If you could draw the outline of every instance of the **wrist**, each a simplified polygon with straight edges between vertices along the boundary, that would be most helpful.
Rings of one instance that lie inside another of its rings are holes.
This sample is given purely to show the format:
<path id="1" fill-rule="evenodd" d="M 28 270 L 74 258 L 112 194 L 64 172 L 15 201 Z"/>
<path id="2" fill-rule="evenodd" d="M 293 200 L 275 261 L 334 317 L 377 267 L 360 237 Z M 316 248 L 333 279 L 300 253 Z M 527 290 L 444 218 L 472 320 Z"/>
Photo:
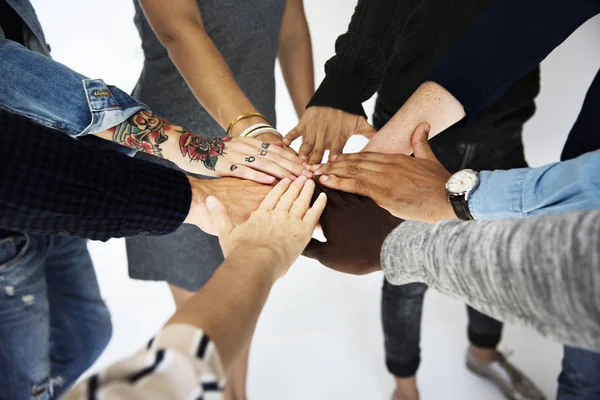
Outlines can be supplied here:
<path id="1" fill-rule="evenodd" d="M 285 274 L 291 265 L 292 262 L 287 261 L 280 250 L 275 245 L 256 245 L 248 243 L 242 243 L 226 250 L 226 258 L 230 263 L 231 268 L 241 268 L 254 274 L 263 274 L 274 282 Z"/>
<path id="2" fill-rule="evenodd" d="M 257 116 L 254 116 L 241 120 L 234 125 L 229 134 L 229 135 L 233 137 L 238 137 L 245 130 L 253 125 L 257 124 L 266 123 L 268 124 L 268 121 L 261 117 Z"/>

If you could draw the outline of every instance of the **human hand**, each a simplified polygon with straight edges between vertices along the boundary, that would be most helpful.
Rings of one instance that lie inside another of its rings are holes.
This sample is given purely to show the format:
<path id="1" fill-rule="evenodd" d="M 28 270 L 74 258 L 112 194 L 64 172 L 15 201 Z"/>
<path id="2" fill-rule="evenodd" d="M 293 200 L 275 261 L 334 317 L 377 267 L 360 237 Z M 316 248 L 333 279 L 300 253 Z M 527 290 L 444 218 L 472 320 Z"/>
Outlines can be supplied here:
<path id="1" fill-rule="evenodd" d="M 276 180 L 285 178 L 294 179 L 299 176 L 304 175 L 310 178 L 313 174 L 304 167 L 305 162 L 298 157 L 286 151 L 281 147 L 269 142 L 258 140 L 254 138 L 234 138 L 230 137 L 220 138 L 206 138 L 195 135 L 191 136 L 182 135 L 180 147 L 183 154 L 188 154 L 193 159 L 197 158 L 204 163 L 204 167 L 209 171 L 202 173 L 209 176 L 228 177 L 236 177 L 246 179 L 265 184 L 274 184 Z"/>
<path id="2" fill-rule="evenodd" d="M 254 138 L 262 141 L 271 143 L 282 148 L 293 156 L 298 157 L 298 153 L 293 149 L 284 143 L 280 137 L 274 134 L 270 133 L 266 133 L 259 135 L 254 137 Z M 308 164 L 304 163 L 303 166 L 308 169 Z"/>
<path id="3" fill-rule="evenodd" d="M 326 188 L 317 183 L 315 194 L 321 191 L 326 192 L 328 199 L 328 203 L 320 221 L 326 240 L 325 244 L 313 238 L 303 253 L 303 255 L 317 260 L 329 268 L 345 273 L 361 275 L 370 273 L 381 269 L 380 262 L 380 254 L 383 243 L 388 234 L 399 225 L 401 221 L 393 217 L 390 213 L 376 205 L 371 199 Z"/>
<path id="4" fill-rule="evenodd" d="M 207 197 L 212 196 L 216 197 L 226 208 L 234 224 L 238 225 L 246 221 L 249 217 L 251 213 L 255 211 L 273 187 L 261 184 L 252 181 L 234 178 L 223 178 L 216 180 L 200 180 L 192 177 L 188 177 L 192 191 L 192 200 L 188 216 L 184 222 L 195 225 L 205 232 L 213 235 L 217 235 L 217 228 L 209 213 L 205 203 Z"/>
<path id="5" fill-rule="evenodd" d="M 320 194 L 311 208 L 310 202 L 316 184 L 311 180 L 307 181 L 305 177 L 301 177 L 292 183 L 287 179 L 280 181 L 267 195 L 259 207 L 246 222 L 236 227 L 226 208 L 216 197 L 211 196 L 207 198 L 206 203 L 209 212 L 215 222 L 223 252 L 226 257 L 233 252 L 246 252 L 250 253 L 266 251 L 274 257 L 277 264 L 283 266 L 277 275 L 282 276 L 299 256 L 309 241 L 324 209 L 326 204 L 326 194 Z"/>
<path id="6" fill-rule="evenodd" d="M 412 146 L 414 150 L 414 156 L 373 153 L 358 153 L 339 156 L 334 162 L 323 165 L 315 171 L 315 175 L 322 175 L 318 180 L 326 187 L 369 197 L 396 217 L 431 222 L 456 217 L 451 205 L 448 201 L 445 185 L 451 175 L 436 158 L 427 140 L 428 124 L 420 124 L 412 136 Z"/>
<path id="7" fill-rule="evenodd" d="M 299 151 L 300 158 L 311 164 L 321 163 L 325 150 L 330 150 L 330 159 L 335 159 L 336 156 L 342 154 L 343 149 L 347 141 L 351 136 L 359 134 L 369 138 L 376 134 L 376 130 L 361 116 L 352 114 L 330 107 L 313 106 L 306 110 L 297 126 L 287 134 L 284 140 L 284 144 L 288 145 L 299 137 L 303 137 L 303 143 Z"/>

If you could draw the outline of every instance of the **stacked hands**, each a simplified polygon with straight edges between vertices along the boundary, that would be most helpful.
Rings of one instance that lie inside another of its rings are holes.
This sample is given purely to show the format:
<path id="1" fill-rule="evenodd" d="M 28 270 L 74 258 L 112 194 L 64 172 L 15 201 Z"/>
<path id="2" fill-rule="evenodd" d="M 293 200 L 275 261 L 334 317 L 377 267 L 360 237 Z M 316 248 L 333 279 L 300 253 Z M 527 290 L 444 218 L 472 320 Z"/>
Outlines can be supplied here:
<path id="1" fill-rule="evenodd" d="M 308 166 L 303 160 L 280 147 L 270 145 L 265 149 L 278 148 L 281 152 L 273 153 L 286 159 L 287 175 L 271 175 L 284 178 L 274 188 L 248 181 L 227 178 L 221 180 L 216 192 L 205 194 L 202 198 L 193 200 L 203 204 L 195 218 L 200 221 L 211 221 L 203 223 L 202 230 L 219 235 L 226 256 L 233 247 L 244 245 L 275 252 L 287 264 L 291 264 L 300 253 L 317 260 L 331 269 L 352 274 L 366 274 L 380 269 L 380 251 L 386 237 L 406 218 L 431 222 L 456 217 L 447 199 L 445 184 L 451 175 L 436 158 L 428 142 L 429 124 L 420 124 L 413 133 L 411 145 L 414 151 L 414 157 L 398 154 L 388 154 L 365 152 L 353 154 L 339 155 L 326 164 Z M 320 219 L 321 227 L 328 242 L 321 242 L 310 238 Z M 264 171 L 268 173 L 275 170 L 265 166 Z M 315 204 L 309 209 L 310 197 Z M 314 174 L 314 180 L 308 179 Z"/>

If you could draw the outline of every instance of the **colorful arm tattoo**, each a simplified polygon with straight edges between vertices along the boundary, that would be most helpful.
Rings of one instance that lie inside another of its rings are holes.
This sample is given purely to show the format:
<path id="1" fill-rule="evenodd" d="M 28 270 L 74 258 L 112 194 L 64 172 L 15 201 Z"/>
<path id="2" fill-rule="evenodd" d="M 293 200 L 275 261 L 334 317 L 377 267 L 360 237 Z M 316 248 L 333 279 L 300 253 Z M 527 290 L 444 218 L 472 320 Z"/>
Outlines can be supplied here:
<path id="1" fill-rule="evenodd" d="M 146 111 L 140 111 L 119 125 L 111 129 L 113 133 L 113 141 L 131 148 L 160 157 L 164 157 L 160 145 L 168 140 L 169 136 L 164 131 L 171 129 L 181 135 L 179 139 L 179 145 L 182 155 L 192 161 L 201 161 L 205 168 L 214 171 L 219 158 L 225 154 L 226 142 L 231 141 L 232 137 L 203 137 L 192 133 L 182 128 L 173 125 L 159 116 Z"/>

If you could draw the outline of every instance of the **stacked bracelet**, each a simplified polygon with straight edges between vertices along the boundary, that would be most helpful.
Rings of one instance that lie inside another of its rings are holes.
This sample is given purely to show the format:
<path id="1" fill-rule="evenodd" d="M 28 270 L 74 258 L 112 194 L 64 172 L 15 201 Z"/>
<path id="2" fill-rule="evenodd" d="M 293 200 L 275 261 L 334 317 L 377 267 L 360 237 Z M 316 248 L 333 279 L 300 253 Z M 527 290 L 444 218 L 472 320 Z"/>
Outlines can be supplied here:
<path id="1" fill-rule="evenodd" d="M 266 124 L 270 124 L 269 120 L 263 115 L 259 113 L 244 113 L 246 114 L 242 114 L 233 120 L 229 126 L 226 132 L 226 135 L 229 136 L 234 126 L 241 120 L 253 117 L 259 117 L 263 119 L 268 123 Z"/>
<path id="2" fill-rule="evenodd" d="M 262 123 L 260 124 L 256 124 L 251 126 L 242 132 L 239 137 L 241 138 L 244 137 L 252 138 L 260 135 L 269 133 L 278 136 L 283 141 L 283 135 L 271 126 L 267 124 Z"/>

